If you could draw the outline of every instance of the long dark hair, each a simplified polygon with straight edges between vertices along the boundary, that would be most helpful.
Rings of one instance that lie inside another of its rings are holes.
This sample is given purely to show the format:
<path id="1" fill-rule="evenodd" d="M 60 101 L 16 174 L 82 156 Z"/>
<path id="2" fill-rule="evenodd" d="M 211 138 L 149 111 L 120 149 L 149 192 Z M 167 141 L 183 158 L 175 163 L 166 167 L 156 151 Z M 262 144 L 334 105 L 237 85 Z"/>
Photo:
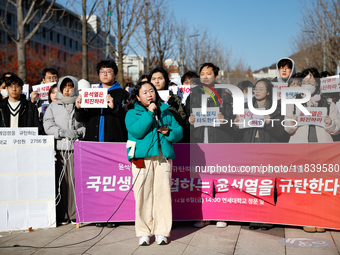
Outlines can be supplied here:
<path id="1" fill-rule="evenodd" d="M 130 97 L 129 95 L 128 103 L 126 106 L 126 111 L 131 110 L 129 109 L 134 109 L 134 105 L 136 102 L 142 106 L 144 107 L 137 98 L 139 95 L 140 90 L 143 85 L 148 84 L 152 86 L 156 94 L 156 105 L 158 106 L 161 104 L 162 100 L 159 95 L 156 88 L 155 87 L 151 82 L 147 81 L 142 81 L 144 82 L 138 82 L 137 84 L 131 92 Z"/>
<path id="2" fill-rule="evenodd" d="M 269 92 L 269 95 L 266 96 L 266 100 L 269 101 L 270 101 L 270 105 L 272 104 L 272 100 L 273 100 L 272 96 L 273 92 L 273 85 L 271 81 L 266 78 L 263 78 L 259 80 L 255 83 L 254 90 L 256 87 L 256 86 L 259 82 L 263 82 L 265 83 L 267 92 Z"/>
<path id="3" fill-rule="evenodd" d="M 56 88 L 57 88 L 57 84 L 55 84 L 51 86 L 48 93 L 48 101 L 50 105 L 52 102 L 50 95 L 55 87 Z"/>
<path id="4" fill-rule="evenodd" d="M 311 67 L 313 68 L 304 69 L 301 76 L 302 80 L 308 75 L 311 74 L 315 80 L 317 84 L 316 89 L 314 93 L 314 95 L 319 94 L 321 94 L 321 98 L 319 102 L 318 103 L 318 107 L 326 107 L 328 106 L 328 102 L 326 98 L 320 93 L 320 79 L 321 77 L 319 72 L 317 68 Z M 305 103 L 304 105 L 306 105 Z"/>
<path id="5" fill-rule="evenodd" d="M 163 77 L 164 77 L 165 83 L 164 90 L 168 90 L 168 89 L 170 82 L 169 76 L 167 71 L 163 68 L 161 67 L 157 67 L 155 68 L 150 72 L 148 76 L 148 79 L 151 83 L 151 79 L 153 75 L 154 74 L 158 72 L 162 73 Z"/>
<path id="6" fill-rule="evenodd" d="M 307 75 L 311 74 L 315 80 L 317 84 L 316 89 L 314 93 L 315 94 L 320 94 L 320 76 L 321 78 L 319 71 L 315 68 L 311 67 L 313 68 L 304 69 L 301 74 L 302 81 Z"/>

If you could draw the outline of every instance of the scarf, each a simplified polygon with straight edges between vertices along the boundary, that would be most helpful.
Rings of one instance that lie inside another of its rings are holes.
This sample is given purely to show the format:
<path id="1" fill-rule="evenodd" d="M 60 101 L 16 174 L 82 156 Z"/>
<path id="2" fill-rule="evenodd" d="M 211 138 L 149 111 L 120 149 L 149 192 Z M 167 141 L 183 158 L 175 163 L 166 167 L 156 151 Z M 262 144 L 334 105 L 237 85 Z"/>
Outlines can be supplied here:
<path id="1" fill-rule="evenodd" d="M 98 138 L 99 142 L 104 142 L 104 127 L 105 121 L 104 108 L 101 108 L 101 112 L 99 126 L 99 134 Z M 120 89 L 122 89 L 121 88 L 120 84 L 116 81 L 108 90 L 108 92 L 113 90 Z M 103 86 L 101 82 L 99 85 L 99 88 L 103 88 Z"/>

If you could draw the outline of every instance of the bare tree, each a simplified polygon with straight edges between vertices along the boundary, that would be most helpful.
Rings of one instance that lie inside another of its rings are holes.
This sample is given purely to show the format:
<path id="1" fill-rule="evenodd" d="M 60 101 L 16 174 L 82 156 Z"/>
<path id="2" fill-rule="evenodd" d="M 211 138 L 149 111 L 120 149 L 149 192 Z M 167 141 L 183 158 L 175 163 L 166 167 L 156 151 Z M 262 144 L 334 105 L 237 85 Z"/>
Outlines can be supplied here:
<path id="1" fill-rule="evenodd" d="M 146 57 L 146 70 L 147 74 L 149 72 L 151 67 L 152 51 L 152 43 L 151 36 L 153 24 L 153 7 L 154 5 L 150 3 L 150 0 L 144 0 L 143 3 L 144 8 L 142 9 L 144 10 L 139 13 L 141 19 L 140 24 L 140 26 L 136 29 L 136 33 L 134 35 L 135 40 L 136 40 L 138 45 L 142 48 L 145 53 Z M 130 49 L 137 55 L 138 55 L 135 51 L 134 47 L 130 44 Z"/>
<path id="2" fill-rule="evenodd" d="M 48 1 L 44 0 L 40 1 L 28 0 L 8 0 L 6 4 L 6 10 L 4 18 L 0 18 L 0 23 L 10 38 L 15 42 L 17 46 L 18 66 L 18 76 L 26 82 L 26 44 L 34 35 L 38 30 L 41 25 L 51 19 L 55 12 L 56 11 L 52 8 L 56 0 Z M 7 26 L 5 22 L 6 16 L 8 13 L 8 9 L 12 7 L 16 10 L 16 31 L 14 32 L 9 28 Z M 34 19 L 39 19 L 39 20 L 30 32 L 26 36 L 25 31 L 25 27 L 31 23 Z M 42 12 L 42 16 L 39 18 L 39 12 Z"/>
<path id="3" fill-rule="evenodd" d="M 208 29 L 204 28 L 199 30 L 194 27 L 190 30 L 186 28 L 186 22 L 183 22 L 180 28 L 179 35 L 188 35 L 182 46 L 183 48 L 183 56 L 186 70 L 192 70 L 198 72 L 200 64 L 207 62 L 211 62 L 220 67 L 220 69 L 227 73 L 231 66 L 230 62 L 231 54 L 231 49 L 225 45 L 217 38 L 212 37 Z M 199 36 L 189 37 L 192 35 L 197 35 Z"/>
<path id="4" fill-rule="evenodd" d="M 302 11 L 301 33 L 293 39 L 292 47 L 296 55 L 295 55 L 297 59 L 307 60 L 309 66 L 315 66 L 320 70 L 324 69 L 325 64 L 326 69 L 333 72 L 339 63 L 340 57 L 340 0 L 321 0 L 305 1 L 301 1 Z"/>
<path id="5" fill-rule="evenodd" d="M 114 33 L 117 40 L 117 46 L 115 50 L 115 55 L 117 59 L 118 67 L 118 81 L 122 86 L 124 81 L 123 60 L 124 51 L 125 51 L 129 44 L 130 39 L 139 24 L 140 20 L 139 12 L 141 11 L 141 3 L 137 0 L 115 0 L 112 13 L 112 29 Z M 103 7 L 104 13 L 106 13 L 104 6 Z"/>
<path id="6" fill-rule="evenodd" d="M 163 66 L 164 61 L 168 58 L 174 54 L 175 38 L 177 37 L 176 32 L 176 25 L 175 18 L 172 11 L 170 13 L 168 6 L 162 1 L 152 3 L 155 8 L 153 14 L 154 21 L 153 24 L 151 36 L 152 44 L 155 53 L 154 62 L 156 62 L 158 66 Z"/>
<path id="7" fill-rule="evenodd" d="M 77 13 L 81 22 L 81 30 L 82 38 L 81 36 L 82 54 L 82 73 L 81 77 L 84 79 L 89 80 L 89 59 L 88 55 L 89 47 L 96 48 L 95 46 L 91 44 L 95 38 L 99 35 L 98 31 L 99 31 L 103 28 L 98 25 L 99 21 L 94 13 L 96 12 L 99 6 L 103 1 L 100 0 L 98 1 L 80 0 L 82 1 L 68 1 L 68 2 L 75 13 Z M 93 29 L 90 24 L 90 19 L 92 19 L 92 23 L 96 23 Z M 81 15 L 78 10 L 81 5 Z M 102 40 L 106 40 L 102 37 L 101 38 Z M 92 6 L 89 10 L 89 6 Z M 100 50 L 104 50 L 102 47 Z"/>

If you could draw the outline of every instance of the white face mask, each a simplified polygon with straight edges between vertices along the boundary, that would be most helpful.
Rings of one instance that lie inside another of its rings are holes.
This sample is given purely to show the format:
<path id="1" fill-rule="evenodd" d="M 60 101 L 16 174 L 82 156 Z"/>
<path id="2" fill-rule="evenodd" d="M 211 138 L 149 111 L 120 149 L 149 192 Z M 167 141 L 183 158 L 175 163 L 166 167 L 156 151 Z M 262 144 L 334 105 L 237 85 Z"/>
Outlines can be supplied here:
<path id="1" fill-rule="evenodd" d="M 316 88 L 315 86 L 309 84 L 305 84 L 300 87 L 304 89 L 305 89 L 309 91 L 310 91 L 311 95 L 315 92 Z"/>
<path id="2" fill-rule="evenodd" d="M 8 93 L 6 89 L 2 89 L 1 92 L 1 94 L 3 97 L 4 98 L 8 97 Z"/>

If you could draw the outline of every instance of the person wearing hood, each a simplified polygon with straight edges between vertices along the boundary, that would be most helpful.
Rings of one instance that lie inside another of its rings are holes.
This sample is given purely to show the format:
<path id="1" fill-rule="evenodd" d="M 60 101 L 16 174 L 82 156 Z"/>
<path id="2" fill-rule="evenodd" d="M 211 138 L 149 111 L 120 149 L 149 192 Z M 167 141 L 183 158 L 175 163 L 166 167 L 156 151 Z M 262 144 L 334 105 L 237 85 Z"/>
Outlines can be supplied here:
<path id="1" fill-rule="evenodd" d="M 276 70 L 277 76 L 271 81 L 273 82 L 288 83 L 291 76 L 295 74 L 296 73 L 295 62 L 290 58 L 282 58 L 277 62 L 276 66 Z"/>
<path id="2" fill-rule="evenodd" d="M 57 204 L 56 208 L 57 224 L 66 224 L 70 222 L 75 223 L 76 216 L 75 211 L 74 182 L 73 142 L 78 138 L 82 138 L 85 131 L 83 124 L 76 121 L 75 118 L 75 104 L 78 94 L 78 82 L 73 76 L 65 76 L 59 80 L 57 87 L 58 89 L 57 96 L 58 100 L 51 103 L 45 112 L 43 124 L 46 135 L 53 135 L 56 141 L 56 165 L 55 169 L 56 179 L 56 192 L 57 196 L 56 203 Z"/>
<path id="3" fill-rule="evenodd" d="M 42 128 L 39 122 L 38 116 L 38 112 L 34 104 L 27 100 L 25 95 L 21 94 L 23 86 L 23 82 L 17 75 L 13 74 L 10 76 L 4 78 L 4 81 L 7 94 L 7 97 L 0 101 L 0 127 L 9 127 L 13 128 L 24 127 L 38 127 L 39 133 L 40 135 L 42 132 Z"/>

